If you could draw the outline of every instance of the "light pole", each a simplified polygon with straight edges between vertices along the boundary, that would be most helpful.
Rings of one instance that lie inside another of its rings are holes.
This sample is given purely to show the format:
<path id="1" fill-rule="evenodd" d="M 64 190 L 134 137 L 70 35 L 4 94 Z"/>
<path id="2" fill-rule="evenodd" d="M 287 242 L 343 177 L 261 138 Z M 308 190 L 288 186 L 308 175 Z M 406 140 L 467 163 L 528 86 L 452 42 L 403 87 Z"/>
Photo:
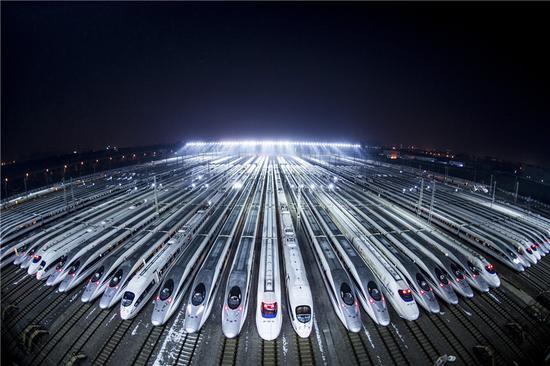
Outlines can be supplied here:
<path id="1" fill-rule="evenodd" d="M 4 185 L 5 193 L 5 197 L 9 196 L 8 195 L 7 193 L 8 185 L 8 178 L 5 178 L 4 180 L 5 184 Z"/>
<path id="2" fill-rule="evenodd" d="M 24 182 L 25 194 L 27 194 L 27 181 L 29 174 L 30 173 L 25 173 Z"/>

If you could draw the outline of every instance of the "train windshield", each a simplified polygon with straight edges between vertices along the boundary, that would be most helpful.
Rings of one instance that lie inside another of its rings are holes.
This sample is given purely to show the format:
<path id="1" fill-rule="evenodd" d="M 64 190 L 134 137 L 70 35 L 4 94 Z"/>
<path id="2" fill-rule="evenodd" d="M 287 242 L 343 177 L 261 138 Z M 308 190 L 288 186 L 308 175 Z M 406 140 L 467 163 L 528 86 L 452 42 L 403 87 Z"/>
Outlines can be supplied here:
<path id="1" fill-rule="evenodd" d="M 229 293 L 228 300 L 227 298 L 228 305 L 230 309 L 235 310 L 241 303 L 242 294 L 239 286 L 234 286 L 230 289 Z"/>
<path id="2" fill-rule="evenodd" d="M 78 262 L 73 263 L 68 273 L 70 275 L 74 275 L 75 273 L 78 269 L 80 265 L 80 261 L 76 261 Z"/>
<path id="3" fill-rule="evenodd" d="M 132 302 L 135 297 L 135 294 L 131 292 L 128 291 L 124 293 L 122 300 L 121 305 L 125 307 L 130 306 Z"/>
<path id="4" fill-rule="evenodd" d="M 206 291 L 205 287 L 203 283 L 199 283 L 201 284 L 197 285 L 193 293 L 191 301 L 193 306 L 197 306 L 201 304 L 204 300 L 205 299 Z"/>
<path id="5" fill-rule="evenodd" d="M 350 287 L 347 283 L 342 283 L 340 290 L 341 293 L 341 297 L 345 304 L 350 306 L 353 305 L 354 301 L 354 296 Z"/>
<path id="6" fill-rule="evenodd" d="M 453 263 L 450 264 L 451 269 L 458 280 L 462 280 L 464 278 L 463 274 L 457 266 Z"/>
<path id="7" fill-rule="evenodd" d="M 496 273 L 494 269 L 494 266 L 492 264 L 488 264 L 485 266 L 485 270 L 486 269 L 488 273 L 492 274 Z"/>
<path id="8" fill-rule="evenodd" d="M 450 284 L 449 283 L 447 277 L 439 267 L 436 267 L 435 270 L 435 272 L 441 284 L 446 285 Z"/>
<path id="9" fill-rule="evenodd" d="M 159 299 L 163 301 L 169 298 L 173 291 L 174 285 L 174 283 L 172 279 L 169 279 L 164 285 L 164 286 L 160 293 L 159 298 Z"/>
<path id="10" fill-rule="evenodd" d="M 305 305 L 303 306 L 297 306 L 296 309 L 296 317 L 298 321 L 302 323 L 306 323 L 310 321 L 311 319 L 311 309 L 309 306 Z"/>
<path id="11" fill-rule="evenodd" d="M 37 255 L 33 257 L 33 261 L 31 262 L 35 263 L 38 263 L 41 259 L 42 257 L 38 255 Z"/>
<path id="12" fill-rule="evenodd" d="M 102 275 L 104 271 L 104 267 L 102 266 L 95 272 L 91 279 L 91 282 L 99 282 L 100 278 Z"/>
<path id="13" fill-rule="evenodd" d="M 268 303 L 262 302 L 261 310 L 262 316 L 262 317 L 267 318 L 272 318 L 276 317 L 277 313 L 277 304 L 276 302 L 272 303 Z"/>
<path id="14" fill-rule="evenodd" d="M 398 292 L 400 296 L 405 302 L 409 302 L 413 300 L 413 298 L 412 291 L 409 289 L 405 289 L 401 290 L 401 288 Z"/>
<path id="15" fill-rule="evenodd" d="M 64 265 L 66 260 L 66 256 L 63 256 L 58 263 L 55 269 L 57 270 L 55 271 L 60 271 Z"/>
<path id="16" fill-rule="evenodd" d="M 369 281 L 367 287 L 368 285 L 368 291 L 371 297 L 376 301 L 380 301 L 382 297 L 381 294 L 381 293 L 376 284 L 374 281 Z"/>
<path id="17" fill-rule="evenodd" d="M 472 272 L 473 274 L 478 275 L 480 274 L 480 272 L 479 270 L 472 262 L 468 261 L 467 263 L 469 268 Z"/>
<path id="18" fill-rule="evenodd" d="M 423 276 L 419 273 L 416 274 L 416 279 L 419 286 L 425 291 L 431 291 L 431 288 Z"/>
<path id="19" fill-rule="evenodd" d="M 111 280 L 109 284 L 109 287 L 114 287 L 118 285 L 119 284 L 123 274 L 123 272 L 121 269 L 117 271 Z"/>

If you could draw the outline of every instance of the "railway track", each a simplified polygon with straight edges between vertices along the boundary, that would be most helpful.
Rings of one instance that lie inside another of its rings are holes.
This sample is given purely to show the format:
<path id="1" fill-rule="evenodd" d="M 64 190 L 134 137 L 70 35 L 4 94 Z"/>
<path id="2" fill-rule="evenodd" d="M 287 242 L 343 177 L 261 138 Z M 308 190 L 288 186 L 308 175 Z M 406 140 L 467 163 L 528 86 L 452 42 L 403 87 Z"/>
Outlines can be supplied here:
<path id="1" fill-rule="evenodd" d="M 14 291 L 4 295 L 2 300 L 8 303 L 15 304 L 19 304 L 22 300 L 41 286 L 44 285 L 44 282 L 38 281 L 30 277 L 26 278 L 22 284 L 21 282 L 21 287 L 17 287 Z"/>
<path id="2" fill-rule="evenodd" d="M 109 311 L 100 311 L 99 313 L 91 323 L 88 327 L 85 328 L 69 347 L 67 347 L 67 350 L 61 359 L 61 364 L 65 365 L 69 363 L 72 356 L 76 355 L 81 352 L 82 348 L 95 333 L 103 323 L 108 316 L 113 314 L 116 310 L 116 308 L 113 308 Z"/>
<path id="3" fill-rule="evenodd" d="M 94 358 L 91 365 L 104 365 L 108 364 L 111 357 L 122 340 L 134 322 L 134 320 L 127 321 L 123 320 L 120 320 L 118 325 L 107 340 L 100 349 L 98 353 Z"/>
<path id="4" fill-rule="evenodd" d="M 404 321 L 406 327 L 412 335 L 423 351 L 427 358 L 428 362 L 433 363 L 437 358 L 440 355 L 437 350 L 431 339 L 433 337 L 426 334 L 425 330 L 420 327 L 418 323 L 414 322 Z"/>
<path id="5" fill-rule="evenodd" d="M 347 337 L 352 348 L 353 356 L 355 360 L 357 365 L 372 365 L 372 360 L 371 360 L 367 351 L 367 347 L 365 343 L 360 334 L 346 331 Z"/>
<path id="6" fill-rule="evenodd" d="M 453 314 L 455 318 L 459 321 L 466 330 L 468 330 L 473 337 L 479 345 L 490 345 L 492 349 L 495 363 L 497 365 L 508 365 L 510 364 L 502 354 L 500 350 L 493 346 L 493 342 L 489 342 L 487 338 L 480 331 L 475 323 L 464 315 L 456 306 L 451 305 L 448 306 L 449 312 Z"/>
<path id="7" fill-rule="evenodd" d="M 520 319 L 520 313 L 515 311 L 511 311 L 506 307 L 504 306 L 494 298 L 490 296 L 480 296 L 480 299 L 489 307 L 496 309 L 500 314 L 504 315 L 506 319 L 513 320 L 519 324 L 526 319 Z M 533 347 L 537 348 L 537 338 L 534 333 L 528 332 L 524 332 L 525 336 L 525 340 L 529 342 Z M 542 334 L 539 335 L 542 336 Z"/>
<path id="8" fill-rule="evenodd" d="M 298 353 L 298 357 L 299 365 L 308 366 L 312 366 L 316 364 L 311 335 L 307 338 L 302 338 L 295 334 L 294 335 L 294 339 L 297 344 L 296 348 Z"/>
<path id="9" fill-rule="evenodd" d="M 469 301 L 468 304 L 472 309 L 493 331 L 496 337 L 499 337 L 509 350 L 513 350 L 513 352 L 521 358 L 519 364 L 525 364 L 524 362 L 530 359 L 516 343 L 513 339 L 511 339 L 507 330 L 498 325 L 491 317 L 484 308 L 473 301 Z"/>
<path id="10" fill-rule="evenodd" d="M 160 339 L 166 327 L 165 325 L 161 326 L 152 326 L 145 340 L 142 344 L 137 354 L 132 361 L 132 365 L 143 366 L 147 365 L 152 355 L 154 350 Z"/>
<path id="11" fill-rule="evenodd" d="M 39 348 L 34 357 L 29 364 L 32 366 L 42 364 L 47 359 L 49 355 L 54 349 L 62 340 L 65 336 L 88 311 L 91 308 L 92 304 L 88 303 L 79 307 L 77 311 L 72 314 L 69 318 L 58 331 L 51 335 L 52 337 Z"/>
<path id="12" fill-rule="evenodd" d="M 236 364 L 237 354 L 239 341 L 239 337 L 231 338 L 231 339 L 224 337 L 222 347 L 222 352 L 219 360 L 219 364 L 225 366 L 231 366 Z"/>
<path id="13" fill-rule="evenodd" d="M 262 339 L 261 342 L 261 364 L 267 366 L 276 366 L 278 362 L 278 354 L 277 350 L 278 346 L 277 344 L 277 340 L 271 341 L 266 341 Z"/>
<path id="14" fill-rule="evenodd" d="M 464 362 L 465 365 L 473 365 L 480 364 L 478 360 L 474 356 L 469 347 L 465 345 L 462 341 L 455 333 L 449 324 L 443 320 L 441 318 L 438 314 L 431 314 L 425 317 L 434 325 L 434 327 L 438 330 L 439 334 L 443 337 L 452 348 L 456 357 Z"/>
<path id="15" fill-rule="evenodd" d="M 186 366 L 190 365 L 193 360 L 195 353 L 195 351 L 202 338 L 202 331 L 197 333 L 187 333 L 178 354 L 176 361 L 173 365 L 182 366 Z"/>
<path id="16" fill-rule="evenodd" d="M 3 285 L 7 284 L 14 280 L 18 275 L 22 275 L 26 273 L 23 269 L 16 265 L 11 264 L 7 269 L 3 271 L 5 273 L 1 273 L 0 281 L 1 281 Z"/>
<path id="17" fill-rule="evenodd" d="M 373 328 L 375 328 L 389 355 L 394 365 L 410 365 L 410 363 L 406 357 L 395 336 L 388 327 L 381 327 L 377 326 Z"/>
<path id="18" fill-rule="evenodd" d="M 38 305 L 52 293 L 56 290 L 53 288 L 49 288 L 37 296 L 28 304 L 22 309 L 18 309 L 18 313 L 14 317 L 9 319 L 4 326 L 2 331 L 4 336 L 8 329 L 12 328 L 18 323 L 28 314 L 31 309 L 35 309 Z M 45 311 L 52 309 L 60 303 L 66 298 L 66 295 L 55 298 L 53 302 L 49 304 Z M 39 313 L 38 317 L 42 316 Z"/>

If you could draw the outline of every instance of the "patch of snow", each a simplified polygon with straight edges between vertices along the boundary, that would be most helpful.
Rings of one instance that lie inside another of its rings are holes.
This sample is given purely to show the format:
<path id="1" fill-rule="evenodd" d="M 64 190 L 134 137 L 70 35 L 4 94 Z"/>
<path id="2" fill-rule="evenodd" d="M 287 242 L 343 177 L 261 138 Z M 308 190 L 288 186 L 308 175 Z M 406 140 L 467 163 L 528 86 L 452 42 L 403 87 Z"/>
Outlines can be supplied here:
<path id="1" fill-rule="evenodd" d="M 317 322 L 315 316 L 314 318 L 314 326 L 316 338 L 317 342 L 318 342 L 319 348 L 323 362 L 324 365 L 327 365 L 326 355 L 325 355 L 321 337 Z"/>
<path id="2" fill-rule="evenodd" d="M 370 334 L 364 325 L 363 326 L 364 332 L 368 339 L 372 348 L 375 349 L 375 346 L 371 338 Z"/>
<path id="3" fill-rule="evenodd" d="M 391 323 L 392 327 L 394 328 L 399 338 L 406 348 L 408 349 L 408 346 L 405 341 L 403 337 L 399 331 L 399 330 L 396 325 L 392 322 Z"/>

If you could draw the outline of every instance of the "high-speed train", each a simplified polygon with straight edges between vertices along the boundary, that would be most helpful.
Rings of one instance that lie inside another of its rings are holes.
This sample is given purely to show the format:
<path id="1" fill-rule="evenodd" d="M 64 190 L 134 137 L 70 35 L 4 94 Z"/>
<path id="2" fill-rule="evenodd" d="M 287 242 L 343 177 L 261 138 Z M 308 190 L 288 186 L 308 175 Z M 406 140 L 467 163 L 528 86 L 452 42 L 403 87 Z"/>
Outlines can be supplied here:
<path id="1" fill-rule="evenodd" d="M 93 269 L 93 273 L 85 287 L 81 297 L 81 302 L 88 302 L 92 301 L 103 294 L 109 284 L 109 282 L 120 264 L 127 260 L 131 255 L 141 248 L 147 242 L 142 239 L 149 233 L 146 231 L 140 231 L 131 239 L 123 245 L 107 256 L 102 259 Z M 151 224 L 160 223 L 158 219 Z"/>
<path id="2" fill-rule="evenodd" d="M 279 263 L 279 253 L 277 231 L 276 212 L 273 178 L 273 166 L 271 162 L 268 168 L 262 234 L 262 240 L 260 256 L 260 265 L 258 279 L 256 314 L 256 325 L 260 337 L 265 340 L 274 340 L 279 336 L 282 326 L 281 295 L 281 281 Z"/>
<path id="3" fill-rule="evenodd" d="M 312 295 L 304 263 L 302 257 L 284 190 L 278 167 L 275 170 L 276 195 L 279 212 L 279 221 L 281 224 L 281 237 L 283 252 L 283 256 L 285 279 L 285 287 L 287 296 L 289 316 L 294 329 L 299 336 L 306 339 L 311 333 L 313 322 L 313 302 Z"/>
<path id="4" fill-rule="evenodd" d="M 47 276 L 47 285 L 54 285 L 60 283 L 59 291 L 63 292 L 72 288 L 79 283 L 93 271 L 95 264 L 121 245 L 123 241 L 133 233 L 141 228 L 154 218 L 154 207 L 150 204 L 146 206 L 143 202 L 139 202 L 127 208 L 125 217 L 112 225 L 113 228 L 106 230 L 97 236 L 82 244 L 71 249 L 68 253 L 64 254 L 62 258 L 56 267 L 54 272 Z M 46 266 L 45 273 L 49 272 Z"/>
<path id="5" fill-rule="evenodd" d="M 164 324 L 173 314 L 178 308 L 186 294 L 194 275 L 199 267 L 198 263 L 202 261 L 205 249 L 210 245 L 214 233 L 224 218 L 228 207 L 225 205 L 218 205 L 193 240 L 184 250 L 182 254 L 176 261 L 165 276 L 164 281 L 156 298 L 154 303 L 154 307 L 151 318 L 152 324 L 156 326 Z"/>
<path id="6" fill-rule="evenodd" d="M 326 236 L 310 208 L 307 206 L 302 209 L 303 213 L 303 224 L 305 227 L 305 233 L 312 247 L 312 251 L 319 269 L 331 303 L 336 314 L 346 329 L 352 332 L 358 332 L 362 329 L 362 324 L 359 306 L 354 285 L 341 262 L 331 246 L 329 239 Z"/>
<path id="7" fill-rule="evenodd" d="M 266 162 L 264 161 L 261 173 L 251 202 L 248 211 L 236 251 L 229 273 L 225 291 L 224 302 L 222 309 L 222 331 L 227 338 L 233 338 L 239 335 L 246 319 L 250 298 L 252 279 L 252 266 L 255 258 L 254 251 L 254 245 L 257 238 L 262 197 L 265 185 L 265 178 L 267 170 Z"/>
<path id="8" fill-rule="evenodd" d="M 402 274 L 387 260 L 371 242 L 371 240 L 375 240 L 369 233 L 365 231 L 367 227 L 363 223 L 363 218 L 356 213 L 348 203 L 333 191 L 331 194 L 326 196 L 333 200 L 331 207 L 331 211 L 335 212 L 339 215 L 345 215 L 339 221 L 342 230 L 347 237 L 351 238 L 351 243 L 355 250 L 368 266 L 377 279 L 377 282 L 381 289 L 380 300 L 387 298 L 401 318 L 408 320 L 414 320 L 418 318 L 419 314 L 419 310 L 412 294 L 411 290 L 404 279 Z M 371 292 L 376 295 L 374 291 L 379 289 L 367 285 L 367 291 Z"/>
<path id="9" fill-rule="evenodd" d="M 309 205 L 315 209 L 314 212 L 317 216 L 318 222 L 327 234 L 335 251 L 345 266 L 355 287 L 357 297 L 363 307 L 367 313 L 377 324 L 384 325 L 389 325 L 390 319 L 385 300 L 380 287 L 378 279 L 373 272 L 362 259 L 359 254 L 337 225 L 340 222 L 345 219 L 339 211 L 335 210 L 326 210 L 324 205 L 327 201 L 323 193 L 319 192 L 314 196 L 310 191 L 303 192 Z M 323 201 L 323 205 L 318 203 Z"/>
<path id="10" fill-rule="evenodd" d="M 185 312 L 185 318 L 184 329 L 189 333 L 195 332 L 199 331 L 209 316 L 211 312 L 217 290 L 221 281 L 219 277 L 225 265 L 231 246 L 235 232 L 243 214 L 251 189 L 251 179 L 248 179 L 249 175 L 245 174 L 242 178 L 245 182 L 234 186 L 232 196 L 229 205 L 230 208 L 236 198 L 237 200 L 236 204 L 218 235 L 197 274 L 194 280 Z"/>
<path id="11" fill-rule="evenodd" d="M 164 245 L 177 232 L 182 241 L 181 246 L 186 247 L 193 239 L 197 232 L 225 194 L 225 192 L 216 191 L 221 187 L 221 183 L 214 184 L 210 189 L 206 189 L 206 182 L 203 188 L 194 189 L 190 192 L 197 194 L 188 202 L 184 202 L 181 207 L 176 207 L 167 218 L 162 220 L 160 224 L 152 225 L 147 229 L 148 233 L 142 240 L 149 242 L 130 256 L 113 271 L 111 277 L 105 277 L 108 285 L 102 295 L 100 302 L 100 308 L 106 308 L 110 307 L 120 300 L 129 282 Z"/>

